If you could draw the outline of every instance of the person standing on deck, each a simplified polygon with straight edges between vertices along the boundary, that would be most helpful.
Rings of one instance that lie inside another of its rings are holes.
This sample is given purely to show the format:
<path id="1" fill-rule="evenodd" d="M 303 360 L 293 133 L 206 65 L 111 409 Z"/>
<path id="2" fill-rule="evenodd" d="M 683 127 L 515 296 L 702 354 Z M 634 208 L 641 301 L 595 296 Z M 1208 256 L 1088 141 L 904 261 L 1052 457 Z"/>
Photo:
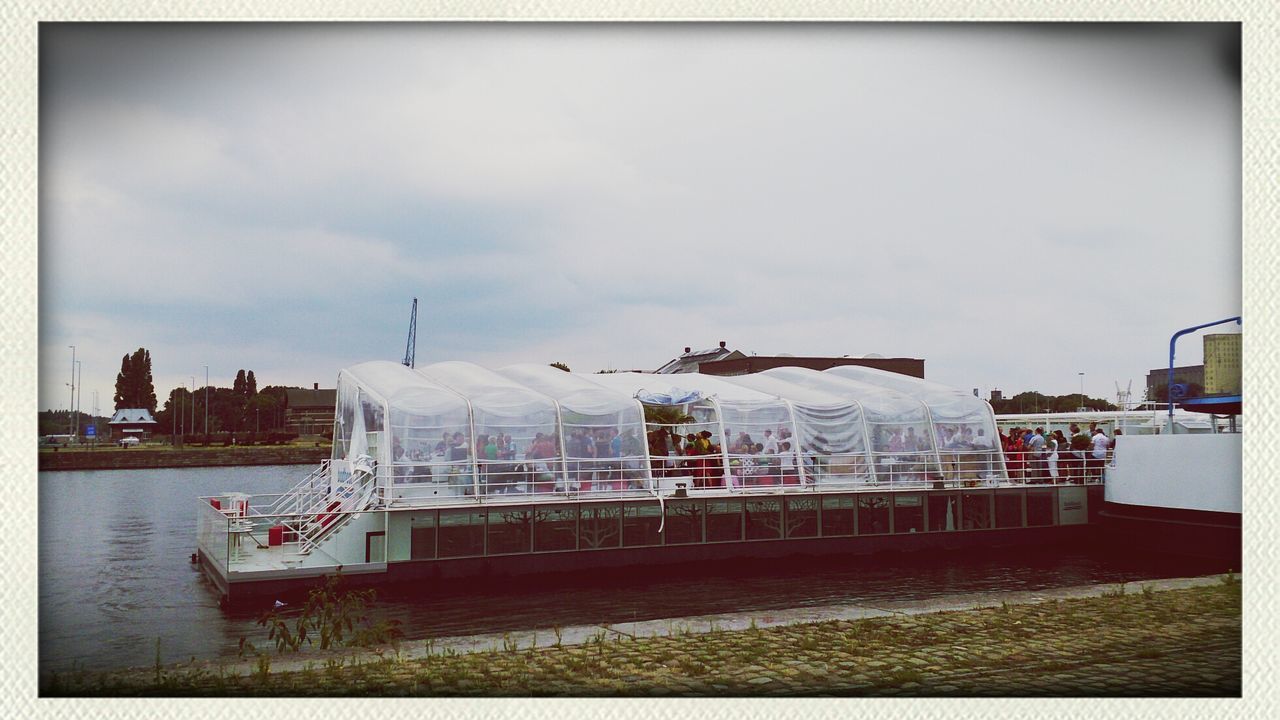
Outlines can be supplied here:
<path id="1" fill-rule="evenodd" d="M 1048 461 L 1049 465 L 1049 474 L 1053 483 L 1057 484 L 1060 478 L 1066 474 L 1065 469 L 1066 463 L 1063 458 L 1063 454 L 1067 445 L 1066 439 L 1061 430 L 1055 430 L 1047 440 L 1050 450 Z"/>
<path id="2" fill-rule="evenodd" d="M 1092 441 L 1092 451 L 1089 460 L 1089 476 L 1097 480 L 1101 478 L 1104 463 L 1110 443 L 1109 439 L 1101 427 L 1095 429 Z"/>
<path id="3" fill-rule="evenodd" d="M 790 441 L 783 441 L 779 449 L 780 454 L 781 480 L 782 484 L 796 484 L 798 476 L 795 463 L 795 455 L 791 448 Z"/>
<path id="4" fill-rule="evenodd" d="M 1042 427 L 1036 427 L 1033 432 L 1027 444 L 1027 448 L 1031 458 L 1031 470 L 1029 482 L 1036 483 L 1044 483 L 1047 473 L 1046 441 L 1044 437 Z"/>
<path id="5" fill-rule="evenodd" d="M 1083 482 L 1086 472 L 1086 455 L 1091 444 L 1089 436 L 1082 432 L 1077 424 L 1073 423 L 1069 427 L 1071 432 L 1070 445 L 1072 457 L 1072 465 L 1071 480 Z"/>

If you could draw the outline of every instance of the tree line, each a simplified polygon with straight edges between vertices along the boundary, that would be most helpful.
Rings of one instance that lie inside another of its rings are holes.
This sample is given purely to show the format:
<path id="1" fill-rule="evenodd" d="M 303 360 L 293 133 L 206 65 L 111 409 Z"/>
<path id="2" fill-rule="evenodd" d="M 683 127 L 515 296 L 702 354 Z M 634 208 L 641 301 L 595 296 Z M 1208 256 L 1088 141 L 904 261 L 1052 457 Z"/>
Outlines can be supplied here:
<path id="1" fill-rule="evenodd" d="M 1092 411 L 1106 411 L 1117 410 L 1116 406 L 1106 400 L 1084 396 L 1082 402 L 1081 394 L 1047 395 L 1034 391 L 1026 391 L 1013 396 L 991 401 L 993 411 L 998 414 L 1038 413 L 1047 412 L 1058 413 L 1075 412 L 1080 406 Z"/>
<path id="2" fill-rule="evenodd" d="M 133 353 L 124 355 L 116 382 L 114 400 L 115 409 L 145 408 L 157 421 L 156 433 L 205 434 L 207 406 L 207 432 L 214 433 L 270 432 L 284 429 L 288 387 L 271 385 L 259 389 L 254 370 L 239 369 L 231 388 L 211 386 L 192 389 L 182 386 L 171 389 L 162 406 L 158 405 L 152 374 L 152 360 L 147 348 L 140 348 Z"/>

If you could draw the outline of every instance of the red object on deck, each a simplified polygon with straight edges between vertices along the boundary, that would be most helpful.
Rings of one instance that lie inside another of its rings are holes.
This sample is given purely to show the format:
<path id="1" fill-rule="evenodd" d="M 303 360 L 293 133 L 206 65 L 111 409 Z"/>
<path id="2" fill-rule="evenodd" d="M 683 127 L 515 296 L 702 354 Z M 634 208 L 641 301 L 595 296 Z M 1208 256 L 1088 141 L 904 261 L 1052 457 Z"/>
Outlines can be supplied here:
<path id="1" fill-rule="evenodd" d="M 284 526 L 280 525 L 269 527 L 268 534 L 268 546 L 279 546 L 283 544 L 284 530 Z"/>
<path id="2" fill-rule="evenodd" d="M 321 528 L 325 527 L 336 519 L 336 515 L 332 512 L 341 506 L 341 501 L 335 500 L 328 505 L 325 512 L 320 514 L 315 517 L 315 521 L 319 522 Z"/>
<path id="3" fill-rule="evenodd" d="M 216 498 L 210 498 L 210 504 L 214 509 L 221 510 L 221 506 L 220 501 Z"/>

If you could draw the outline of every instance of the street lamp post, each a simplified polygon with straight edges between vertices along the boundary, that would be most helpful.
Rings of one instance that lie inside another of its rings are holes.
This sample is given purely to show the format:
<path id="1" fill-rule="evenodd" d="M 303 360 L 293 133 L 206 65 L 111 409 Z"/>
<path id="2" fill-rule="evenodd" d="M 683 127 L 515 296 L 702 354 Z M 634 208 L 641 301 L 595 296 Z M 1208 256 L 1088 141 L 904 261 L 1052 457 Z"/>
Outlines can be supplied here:
<path id="1" fill-rule="evenodd" d="M 1080 378 L 1080 394 L 1079 407 L 1082 411 L 1084 409 L 1083 398 L 1083 394 L 1084 372 L 1079 372 L 1078 374 Z"/>
<path id="2" fill-rule="evenodd" d="M 191 381 L 191 393 L 193 401 L 192 403 L 191 418 L 191 424 L 193 433 L 194 435 L 195 421 L 195 399 L 194 395 L 195 383 L 195 376 L 189 376 Z"/>
<path id="3" fill-rule="evenodd" d="M 69 430 L 74 434 L 74 408 L 75 386 L 75 365 L 76 367 L 75 353 L 76 345 L 68 345 L 72 350 L 71 381 L 71 396 L 69 400 L 69 407 L 71 411 L 69 414 Z"/>
<path id="4" fill-rule="evenodd" d="M 209 378 L 209 365 L 204 365 L 206 372 L 205 400 L 204 413 L 204 433 L 207 439 L 208 433 L 208 400 Z"/>
<path id="5" fill-rule="evenodd" d="M 79 443 L 79 425 L 80 403 L 81 385 L 80 380 L 82 376 L 81 373 L 81 361 L 76 361 L 75 365 L 76 369 L 76 378 L 75 409 L 73 413 L 75 419 L 75 429 L 74 431 L 76 442 Z"/>

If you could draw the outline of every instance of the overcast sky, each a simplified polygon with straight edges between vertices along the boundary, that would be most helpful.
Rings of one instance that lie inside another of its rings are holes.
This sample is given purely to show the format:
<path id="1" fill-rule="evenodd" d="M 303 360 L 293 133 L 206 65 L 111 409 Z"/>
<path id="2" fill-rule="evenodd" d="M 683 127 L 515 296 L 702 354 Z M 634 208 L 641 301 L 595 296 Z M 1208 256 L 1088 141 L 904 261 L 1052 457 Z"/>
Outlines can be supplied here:
<path id="1" fill-rule="evenodd" d="M 93 389 L 107 415 L 122 354 L 150 349 L 158 397 L 194 376 L 228 387 L 238 368 L 254 369 L 259 383 L 332 387 L 342 366 L 404 355 L 411 297 L 419 297 L 417 364 L 457 358 L 495 367 L 514 362 L 565 362 L 575 370 L 654 369 L 687 347 L 727 346 L 757 354 L 906 356 L 926 359 L 926 377 L 963 388 L 1076 392 L 1111 398 L 1131 380 L 1139 398 L 1147 370 L 1165 365 L 1169 337 L 1176 329 L 1240 314 L 1240 100 L 1236 25 L 646 24 L 245 24 L 42 25 L 40 188 L 40 408 L 67 408 L 72 344 L 83 367 L 81 408 L 89 412 Z M 1181 342 L 1178 364 L 1200 363 L 1200 340 Z"/>

